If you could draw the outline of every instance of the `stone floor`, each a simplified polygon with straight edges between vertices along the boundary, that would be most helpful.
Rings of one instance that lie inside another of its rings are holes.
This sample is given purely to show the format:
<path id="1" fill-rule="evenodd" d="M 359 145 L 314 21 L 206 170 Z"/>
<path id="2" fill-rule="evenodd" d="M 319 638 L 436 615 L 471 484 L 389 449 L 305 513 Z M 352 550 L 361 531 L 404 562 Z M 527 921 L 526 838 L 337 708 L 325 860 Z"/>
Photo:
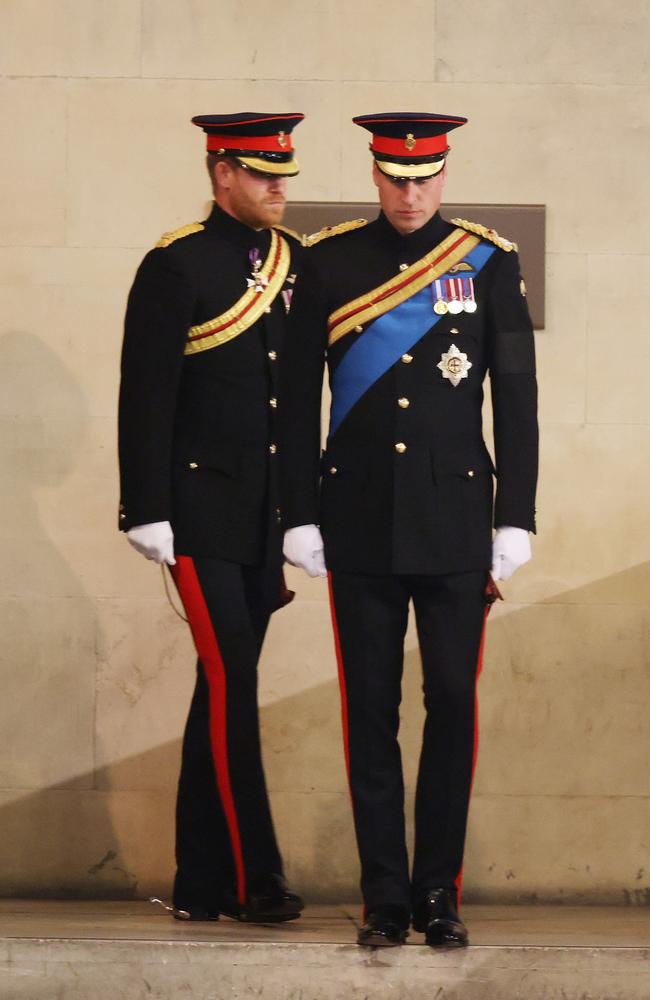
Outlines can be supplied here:
<path id="1" fill-rule="evenodd" d="M 354 944 L 359 907 L 310 907 L 300 921 L 278 926 L 254 926 L 223 919 L 217 923 L 199 924 L 174 921 L 163 910 L 145 902 L 36 901 L 0 900 L 0 999 L 5 1000 L 173 1000 L 177 998 L 295 1000 L 499 1000 L 650 1000 L 650 908 L 467 906 L 464 911 L 473 946 L 464 950 L 435 951 L 425 946 L 421 935 L 412 934 L 404 949 L 361 950 Z"/>

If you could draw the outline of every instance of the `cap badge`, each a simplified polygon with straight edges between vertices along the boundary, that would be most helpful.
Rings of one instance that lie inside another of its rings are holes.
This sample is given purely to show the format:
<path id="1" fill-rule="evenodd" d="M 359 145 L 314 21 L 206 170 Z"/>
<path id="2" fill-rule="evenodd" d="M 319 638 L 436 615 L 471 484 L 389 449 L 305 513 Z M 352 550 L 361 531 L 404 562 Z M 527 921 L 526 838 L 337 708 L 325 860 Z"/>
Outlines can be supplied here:
<path id="1" fill-rule="evenodd" d="M 447 352 L 443 353 L 437 367 L 441 371 L 443 379 L 448 379 L 454 387 L 458 386 L 462 379 L 467 378 L 469 370 L 472 366 L 466 353 L 461 352 L 455 344 L 452 344 Z"/>
<path id="2" fill-rule="evenodd" d="M 283 150 L 287 144 L 286 136 L 284 131 L 279 131 L 278 136 L 278 143 Z"/>
<path id="3" fill-rule="evenodd" d="M 410 152 L 415 147 L 416 143 L 416 139 L 412 133 L 408 133 L 405 139 L 405 146 Z"/>

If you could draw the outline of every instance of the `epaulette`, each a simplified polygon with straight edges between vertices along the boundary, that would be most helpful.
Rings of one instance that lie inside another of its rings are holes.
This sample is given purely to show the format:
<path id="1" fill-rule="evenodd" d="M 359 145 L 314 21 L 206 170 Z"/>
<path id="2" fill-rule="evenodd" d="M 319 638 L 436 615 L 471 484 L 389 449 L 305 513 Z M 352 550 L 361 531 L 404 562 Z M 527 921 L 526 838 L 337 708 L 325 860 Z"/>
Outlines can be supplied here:
<path id="1" fill-rule="evenodd" d="M 451 219 L 452 224 L 487 239 L 506 252 L 517 251 L 518 247 L 517 244 L 502 237 L 493 229 L 488 228 L 480 224 L 467 221 L 459 218 Z"/>
<path id="2" fill-rule="evenodd" d="M 304 237 L 295 230 L 285 226 L 281 225 L 274 225 L 272 228 L 277 231 L 284 233 L 296 240 L 302 245 L 304 245 Z"/>
<path id="3" fill-rule="evenodd" d="M 324 227 L 318 232 L 305 238 L 304 245 L 308 247 L 312 247 L 321 241 L 330 237 L 349 232 L 362 227 L 367 224 L 368 220 L 364 219 L 357 219 L 348 221 L 333 226 L 328 226 Z"/>
<path id="4" fill-rule="evenodd" d="M 202 231 L 205 227 L 202 223 L 194 222 L 185 225 L 173 231 L 164 233 L 156 244 L 156 248 L 165 248 L 177 240 L 185 237 L 194 233 Z"/>

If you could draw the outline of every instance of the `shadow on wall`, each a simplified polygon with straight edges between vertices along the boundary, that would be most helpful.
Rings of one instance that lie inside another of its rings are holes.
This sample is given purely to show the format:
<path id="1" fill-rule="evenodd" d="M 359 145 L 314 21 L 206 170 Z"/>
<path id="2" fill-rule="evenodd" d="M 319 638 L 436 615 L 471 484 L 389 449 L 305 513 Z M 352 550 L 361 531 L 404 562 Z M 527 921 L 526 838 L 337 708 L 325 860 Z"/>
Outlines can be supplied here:
<path id="1" fill-rule="evenodd" d="M 465 876 L 465 901 L 650 903 L 650 876 L 646 864 L 650 806 L 647 764 L 650 742 L 645 712 L 650 690 L 647 642 L 650 565 L 644 564 L 531 607 L 499 607 L 490 624 L 481 686 L 481 748 L 472 809 Z M 97 773 L 94 793 L 53 789 L 17 795 L 0 810 L 3 862 L 4 893 L 45 893 L 122 896 L 169 892 L 172 871 L 173 799 L 181 744 L 176 740 L 121 760 Z M 339 696 L 332 663 L 332 680 L 262 709 L 265 760 L 279 837 L 291 880 L 311 901 L 355 899 L 358 871 L 341 745 Z M 410 816 L 422 718 L 419 658 L 414 650 L 406 656 L 401 741 L 407 785 L 407 810 Z M 138 774 L 165 771 L 167 785 L 155 793 L 133 790 Z M 20 877 L 20 858 L 27 854 L 32 862 Z M 75 789 L 87 788 L 92 777 L 79 777 Z M 287 657 L 301 658 L 301 648 L 287 648 Z M 282 614 L 300 614 L 298 603 Z"/>
<path id="2" fill-rule="evenodd" d="M 56 545 L 43 524 L 43 509 L 50 519 L 58 514 L 63 485 L 73 473 L 83 449 L 89 410 L 84 392 L 62 360 L 39 336 L 14 330 L 0 336 L 0 492 L 3 506 L 0 521 L 0 609 L 2 697 L 0 701 L 0 802 L 4 811 L 0 824 L 2 849 L 1 878 L 5 890 L 31 885 L 47 892 L 73 888 L 67 877 L 70 861 L 88 825 L 104 831 L 103 840 L 111 840 L 112 822 L 104 804 L 93 801 L 94 760 L 95 652 L 98 640 L 95 608 L 66 558 L 66 510 L 60 509 L 62 526 Z"/>

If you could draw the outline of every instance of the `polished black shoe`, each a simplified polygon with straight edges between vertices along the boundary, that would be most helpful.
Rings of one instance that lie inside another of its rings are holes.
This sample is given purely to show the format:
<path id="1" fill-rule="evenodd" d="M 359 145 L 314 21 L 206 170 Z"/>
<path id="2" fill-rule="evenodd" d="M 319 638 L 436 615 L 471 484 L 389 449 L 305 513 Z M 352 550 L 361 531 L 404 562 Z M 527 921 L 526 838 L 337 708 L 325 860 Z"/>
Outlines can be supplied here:
<path id="1" fill-rule="evenodd" d="M 369 912 L 363 925 L 358 932 L 357 943 L 362 946 L 369 947 L 394 947 L 403 944 L 408 936 L 409 914 L 401 907 L 387 904 L 379 907 Z"/>
<path id="2" fill-rule="evenodd" d="M 220 913 L 244 922 L 267 923 L 283 922 L 297 919 L 305 906 L 301 897 L 289 890 L 284 877 L 278 874 L 268 874 L 252 881 L 244 904 L 240 904 L 234 894 L 224 896 L 220 908 Z"/>
<path id="3" fill-rule="evenodd" d="M 455 946 L 459 947 L 468 946 L 468 931 L 459 916 L 457 908 L 457 895 L 455 890 L 440 888 L 429 890 L 414 908 L 413 921 L 413 926 L 416 931 L 425 933 L 426 943 L 433 947 Z"/>

